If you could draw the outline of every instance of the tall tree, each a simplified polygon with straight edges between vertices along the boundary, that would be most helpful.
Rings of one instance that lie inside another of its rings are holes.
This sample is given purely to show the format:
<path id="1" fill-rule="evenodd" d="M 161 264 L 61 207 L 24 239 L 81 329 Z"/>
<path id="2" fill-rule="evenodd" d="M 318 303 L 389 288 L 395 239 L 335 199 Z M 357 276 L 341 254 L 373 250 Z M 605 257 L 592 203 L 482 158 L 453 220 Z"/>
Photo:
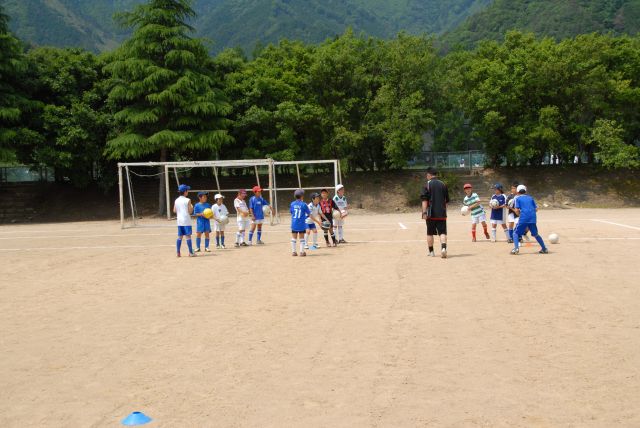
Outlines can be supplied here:
<path id="1" fill-rule="evenodd" d="M 209 66 L 210 59 L 201 40 L 190 37 L 194 29 L 186 22 L 196 16 L 189 0 L 150 0 L 145 4 L 139 5 L 133 11 L 120 15 L 123 24 L 133 30 L 133 34 L 117 51 L 112 62 L 106 66 L 106 70 L 111 76 L 112 89 L 109 95 L 109 102 L 115 107 L 116 136 L 107 143 L 107 154 L 113 158 L 139 158 L 154 155 L 161 161 L 166 161 L 171 154 L 178 155 L 187 152 L 214 152 L 231 139 L 226 130 L 230 106 L 217 86 Z M 164 201 L 163 178 L 161 169 L 159 188 L 159 213 L 163 213 Z"/>
<path id="2" fill-rule="evenodd" d="M 38 104 L 30 99 L 27 93 L 25 81 L 27 66 L 22 50 L 21 43 L 8 31 L 8 18 L 3 12 L 2 6 L 0 4 L 0 162 L 11 162 L 16 160 L 16 153 L 19 147 L 39 138 L 38 134 L 27 126 L 29 115 L 37 109 Z"/>

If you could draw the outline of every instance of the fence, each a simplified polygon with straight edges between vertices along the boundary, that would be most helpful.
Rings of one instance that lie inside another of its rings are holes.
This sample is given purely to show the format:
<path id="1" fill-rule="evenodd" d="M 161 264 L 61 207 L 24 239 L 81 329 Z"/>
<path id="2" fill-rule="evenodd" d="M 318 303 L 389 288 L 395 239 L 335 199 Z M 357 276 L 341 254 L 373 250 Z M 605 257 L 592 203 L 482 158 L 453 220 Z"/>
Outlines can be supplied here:
<path id="1" fill-rule="evenodd" d="M 480 168 L 485 165 L 486 156 L 484 152 L 479 150 L 474 150 L 470 151 L 444 152 L 422 152 L 416 156 L 409 162 L 410 166 L 418 167 L 427 166 L 433 166 L 442 169 L 467 169 Z"/>
<path id="2" fill-rule="evenodd" d="M 8 166 L 4 167 L 0 167 L 0 183 L 18 183 L 41 182 L 50 182 L 54 181 L 54 174 L 52 169 L 48 168 L 43 168 L 24 166 Z"/>

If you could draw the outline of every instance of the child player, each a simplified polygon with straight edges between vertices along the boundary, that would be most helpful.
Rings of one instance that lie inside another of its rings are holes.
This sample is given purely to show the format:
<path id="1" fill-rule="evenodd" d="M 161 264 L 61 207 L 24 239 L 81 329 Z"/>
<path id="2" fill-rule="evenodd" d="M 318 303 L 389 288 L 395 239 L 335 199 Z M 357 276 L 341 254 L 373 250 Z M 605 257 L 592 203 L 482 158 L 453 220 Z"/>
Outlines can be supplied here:
<path id="1" fill-rule="evenodd" d="M 191 237 L 192 235 L 192 223 L 191 216 L 194 208 L 188 196 L 189 186 L 184 184 L 181 184 L 178 189 L 180 196 L 175 200 L 173 210 L 177 217 L 178 234 L 178 238 L 176 243 L 177 255 L 179 258 L 181 255 L 181 246 L 183 237 L 186 237 L 187 245 L 189 252 L 189 257 L 195 257 L 193 250 Z"/>
<path id="2" fill-rule="evenodd" d="M 254 186 L 251 191 L 255 194 L 250 198 L 249 205 L 249 210 L 251 218 L 251 228 L 249 232 L 249 245 L 252 245 L 252 241 L 255 230 L 257 226 L 257 245 L 264 245 L 261 239 L 263 222 L 265 218 L 263 208 L 265 206 L 269 206 L 268 202 L 262 197 L 262 188 L 258 186 Z"/>
<path id="3" fill-rule="evenodd" d="M 508 210 L 507 218 L 508 224 L 508 243 L 513 243 L 514 226 L 517 222 L 518 218 L 513 207 L 517 193 L 517 186 L 520 184 L 517 182 L 513 182 L 511 186 L 511 190 L 510 194 L 506 197 L 506 203 Z"/>
<path id="4" fill-rule="evenodd" d="M 196 248 L 195 252 L 201 252 L 201 237 L 204 232 L 205 235 L 205 252 L 210 252 L 209 248 L 211 227 L 209 219 L 204 216 L 204 210 L 212 206 L 207 202 L 208 196 L 208 192 L 199 192 L 198 195 L 199 202 L 194 206 L 193 215 L 196 216 Z"/>
<path id="5" fill-rule="evenodd" d="M 216 249 L 225 249 L 225 229 L 226 225 L 219 220 L 224 216 L 228 217 L 229 213 L 225 205 L 223 204 L 224 200 L 224 196 L 221 194 L 214 195 L 215 203 L 212 208 L 214 215 L 214 230 L 216 234 Z"/>
<path id="6" fill-rule="evenodd" d="M 319 203 L 320 199 L 320 195 L 317 193 L 311 193 L 311 201 L 308 205 L 310 212 L 309 216 L 306 220 L 306 244 L 305 249 L 317 250 L 318 246 L 317 240 L 318 238 L 318 233 L 316 225 L 321 226 L 322 222 L 322 215 Z M 313 235 L 313 243 L 311 247 L 308 245 L 310 241 L 311 235 Z"/>
<path id="7" fill-rule="evenodd" d="M 348 206 L 347 199 L 345 195 L 344 185 L 340 184 L 336 186 L 336 193 L 333 198 L 333 200 L 337 206 L 341 214 L 340 218 L 333 218 L 333 224 L 337 230 L 337 237 L 339 243 L 347 243 L 344 239 L 344 219 L 348 214 L 347 210 Z"/>
<path id="8" fill-rule="evenodd" d="M 537 224 L 537 212 L 538 208 L 533 197 L 526 194 L 527 190 L 526 186 L 522 185 L 517 186 L 518 197 L 515 199 L 514 208 L 519 217 L 519 221 L 514 233 L 514 248 L 511 252 L 511 254 L 515 255 L 519 254 L 519 237 L 528 229 L 541 246 L 540 254 L 548 254 L 548 250 L 542 238 L 538 233 Z"/>
<path id="9" fill-rule="evenodd" d="M 246 203 L 245 199 L 247 194 L 246 190 L 240 189 L 234 202 L 234 207 L 236 211 L 237 215 L 237 221 L 238 231 L 236 235 L 236 240 L 235 247 L 248 246 L 244 241 L 245 237 L 245 232 L 249 225 L 249 210 Z"/>
<path id="10" fill-rule="evenodd" d="M 338 208 L 335 202 L 331 199 L 329 199 L 329 193 L 327 189 L 321 189 L 321 198 L 320 202 L 321 212 L 323 216 L 331 225 L 329 229 L 324 231 L 324 236 L 326 243 L 328 247 L 337 246 L 338 241 L 336 239 L 333 227 L 333 210 L 337 210 Z M 332 243 L 329 242 L 329 234 L 331 235 Z"/>
<path id="11" fill-rule="evenodd" d="M 471 213 L 472 231 L 472 242 L 476 242 L 476 228 L 478 223 L 481 223 L 483 227 L 486 239 L 490 239 L 487 227 L 485 212 L 483 207 L 480 203 L 480 199 L 478 195 L 472 191 L 472 185 L 468 183 L 464 185 L 464 191 L 466 195 L 463 202 L 469 209 Z"/>
<path id="12" fill-rule="evenodd" d="M 506 198 L 502 184 L 497 183 L 493 186 L 495 190 L 495 194 L 492 196 L 491 200 L 497 200 L 498 206 L 494 208 L 492 206 L 491 212 L 490 221 L 492 229 L 491 233 L 492 237 L 492 242 L 496 242 L 497 238 L 497 225 L 500 224 L 503 229 L 508 241 L 509 237 L 505 223 L 504 218 L 504 209 L 506 206 Z"/>
<path id="13" fill-rule="evenodd" d="M 295 200 L 290 205 L 292 240 L 291 238 L 292 252 L 292 256 L 298 256 L 296 250 L 297 238 L 300 242 L 300 256 L 304 257 L 306 254 L 304 248 L 306 244 L 305 240 L 306 226 L 306 220 L 310 213 L 309 207 L 303 200 L 305 190 L 299 189 L 294 192 Z"/>

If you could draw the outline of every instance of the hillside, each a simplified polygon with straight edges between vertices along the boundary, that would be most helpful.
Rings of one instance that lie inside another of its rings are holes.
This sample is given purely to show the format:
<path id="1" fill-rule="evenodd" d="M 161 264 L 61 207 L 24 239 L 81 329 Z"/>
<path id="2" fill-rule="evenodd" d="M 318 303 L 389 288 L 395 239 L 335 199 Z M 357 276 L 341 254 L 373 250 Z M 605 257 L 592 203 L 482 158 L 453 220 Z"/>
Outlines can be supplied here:
<path id="1" fill-rule="evenodd" d="M 241 46 L 250 52 L 259 40 L 264 43 L 277 41 L 282 38 L 297 39 L 309 42 L 317 42 L 344 32 L 347 27 L 351 27 L 356 31 L 379 37 L 391 37 L 402 30 L 414 33 L 441 33 L 454 28 L 472 14 L 485 7 L 492 0 L 248 0 L 196 0 L 193 5 L 199 17 L 194 24 L 198 35 L 212 40 L 214 52 L 229 47 Z M 115 12 L 129 9 L 143 0 L 6 0 L 2 3 L 11 19 L 11 27 L 18 37 L 35 45 L 78 46 L 95 51 L 107 50 L 116 46 L 125 33 L 114 24 L 112 17 Z"/>
<path id="2" fill-rule="evenodd" d="M 537 34 L 562 39 L 580 34 L 596 32 L 611 32 L 615 34 L 636 34 L 640 29 L 640 0 L 576 0 L 568 1 L 546 0 L 495 0 L 490 6 L 469 18 L 459 27 L 443 36 L 444 43 L 450 47 L 458 45 L 465 47 L 473 46 L 477 41 L 485 39 L 500 40 L 508 30 L 516 29 L 533 32 Z"/>

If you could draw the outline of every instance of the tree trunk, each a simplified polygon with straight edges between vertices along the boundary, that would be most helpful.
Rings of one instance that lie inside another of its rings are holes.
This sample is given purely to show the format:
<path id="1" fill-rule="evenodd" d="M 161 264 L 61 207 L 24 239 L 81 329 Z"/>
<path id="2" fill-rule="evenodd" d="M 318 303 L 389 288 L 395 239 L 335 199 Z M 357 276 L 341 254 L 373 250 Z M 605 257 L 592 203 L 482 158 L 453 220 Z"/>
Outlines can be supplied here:
<path id="1" fill-rule="evenodd" d="M 159 169 L 159 195 L 158 204 L 159 202 L 158 211 L 158 216 L 162 216 L 166 214 L 166 199 L 170 196 L 165 194 L 165 171 L 164 166 L 160 166 Z M 162 148 L 160 152 L 160 162 L 167 162 L 167 152 L 166 148 Z"/>

